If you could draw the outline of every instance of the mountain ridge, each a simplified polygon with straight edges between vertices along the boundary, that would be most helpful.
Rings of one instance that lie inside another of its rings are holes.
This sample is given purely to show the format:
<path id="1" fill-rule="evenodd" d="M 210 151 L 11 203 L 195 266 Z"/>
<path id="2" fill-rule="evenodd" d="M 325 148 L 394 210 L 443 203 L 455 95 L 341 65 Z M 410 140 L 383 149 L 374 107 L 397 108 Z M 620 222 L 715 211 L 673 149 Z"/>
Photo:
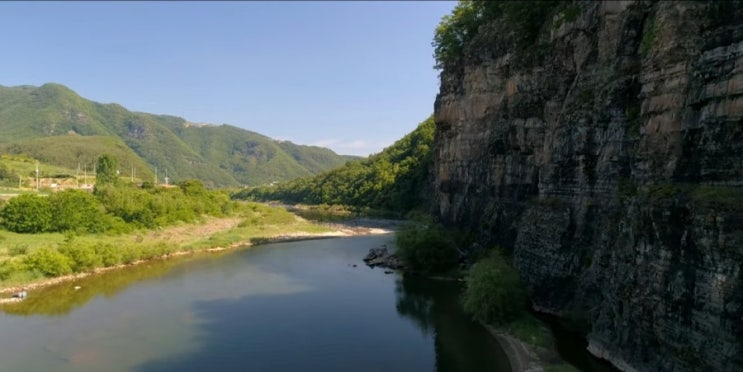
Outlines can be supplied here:
<path id="1" fill-rule="evenodd" d="M 91 154 L 90 148 L 101 150 L 107 146 L 95 145 L 97 137 L 101 142 L 128 148 L 132 152 L 120 151 L 125 156 L 124 163 L 138 164 L 144 174 L 167 170 L 173 182 L 190 178 L 198 178 L 211 187 L 255 185 L 288 180 L 319 173 L 342 165 L 353 157 L 337 154 L 330 149 L 295 144 L 287 141 L 280 142 L 259 133 L 227 124 L 194 123 L 178 116 L 131 111 L 117 103 L 100 103 L 82 97 L 66 86 L 56 83 L 47 83 L 40 86 L 24 85 L 10 87 L 0 86 L 0 152 L 11 154 L 28 154 L 48 163 L 73 168 L 80 163 L 91 164 L 99 154 Z M 49 138 L 53 138 L 65 146 L 49 146 Z"/>

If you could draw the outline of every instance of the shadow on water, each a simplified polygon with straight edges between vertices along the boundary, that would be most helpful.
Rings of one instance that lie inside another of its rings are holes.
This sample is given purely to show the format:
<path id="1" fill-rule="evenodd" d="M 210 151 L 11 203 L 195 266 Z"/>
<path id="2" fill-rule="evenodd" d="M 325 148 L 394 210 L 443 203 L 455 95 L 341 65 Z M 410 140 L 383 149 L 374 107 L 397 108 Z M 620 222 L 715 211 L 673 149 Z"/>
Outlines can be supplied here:
<path id="1" fill-rule="evenodd" d="M 137 368 L 139 372 L 223 370 L 288 371 L 307 370 L 338 371 L 406 371 L 435 370 L 440 372 L 457 371 L 511 371 L 507 358 L 495 340 L 479 325 L 470 321 L 461 311 L 457 299 L 459 289 L 454 283 L 434 282 L 420 278 L 404 278 L 396 282 L 394 302 L 385 301 L 373 293 L 351 293 L 320 289 L 295 294 L 251 296 L 230 300 L 199 301 L 192 309 L 202 327 L 198 333 L 198 351 L 149 362 Z"/>
<path id="2" fill-rule="evenodd" d="M 462 289 L 461 283 L 450 281 L 438 281 L 410 275 L 406 275 L 396 282 L 397 310 L 400 315 L 411 320 L 424 332 L 433 334 L 436 354 L 436 370 L 440 372 L 447 371 L 511 371 L 507 357 L 495 339 L 479 324 L 474 322 L 464 314 L 459 302 L 459 296 Z"/>

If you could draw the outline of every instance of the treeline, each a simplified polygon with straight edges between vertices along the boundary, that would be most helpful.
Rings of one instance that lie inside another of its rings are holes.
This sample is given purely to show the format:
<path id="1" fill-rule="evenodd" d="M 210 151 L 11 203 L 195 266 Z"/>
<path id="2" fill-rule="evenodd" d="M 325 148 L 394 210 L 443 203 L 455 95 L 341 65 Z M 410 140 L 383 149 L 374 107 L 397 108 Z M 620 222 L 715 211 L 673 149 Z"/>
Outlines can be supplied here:
<path id="1" fill-rule="evenodd" d="M 313 177 L 303 178 L 273 186 L 266 186 L 243 190 L 233 195 L 235 199 L 277 200 L 289 203 L 320 204 L 353 206 L 400 212 L 407 212 L 421 205 L 425 200 L 428 183 L 429 168 L 432 162 L 430 151 L 433 144 L 435 124 L 431 117 L 424 121 L 413 131 L 380 153 L 360 161 L 353 161 L 340 168 Z"/>
<path id="2" fill-rule="evenodd" d="M 192 222 L 203 215 L 222 216 L 230 213 L 234 204 L 226 193 L 207 190 L 199 180 L 186 180 L 171 188 L 158 187 L 145 183 L 140 187 L 120 182 L 116 173 L 117 167 L 116 159 L 107 155 L 99 157 L 95 189 L 93 193 L 81 190 L 72 189 L 54 193 L 47 197 L 34 194 L 24 194 L 11 199 L 0 209 L 0 224 L 10 231 L 20 233 L 64 232 L 81 233 L 122 233 L 141 228 L 151 228 L 168 225 L 178 222 Z"/>

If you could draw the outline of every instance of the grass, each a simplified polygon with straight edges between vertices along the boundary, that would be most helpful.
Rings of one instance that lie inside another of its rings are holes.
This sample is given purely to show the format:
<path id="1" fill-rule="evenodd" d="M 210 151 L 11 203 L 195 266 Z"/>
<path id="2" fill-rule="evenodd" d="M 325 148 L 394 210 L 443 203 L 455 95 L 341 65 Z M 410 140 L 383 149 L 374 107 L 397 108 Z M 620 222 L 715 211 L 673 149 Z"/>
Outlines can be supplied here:
<path id="1" fill-rule="evenodd" d="M 691 198 L 695 206 L 705 208 L 713 208 L 718 210 L 739 211 L 743 209 L 743 189 L 723 186 L 712 186 L 704 185 L 696 188 L 691 194 Z"/>
<path id="2" fill-rule="evenodd" d="M 646 58 L 653 46 L 655 42 L 656 37 L 659 30 L 659 26 L 654 18 L 650 18 L 646 21 L 645 28 L 641 41 L 639 46 L 641 55 Z"/>
<path id="3" fill-rule="evenodd" d="M 541 322 L 530 314 L 525 314 L 508 324 L 505 328 L 506 331 L 523 342 L 535 346 L 545 348 L 550 348 L 552 345 L 552 340 L 549 330 L 541 324 Z"/>

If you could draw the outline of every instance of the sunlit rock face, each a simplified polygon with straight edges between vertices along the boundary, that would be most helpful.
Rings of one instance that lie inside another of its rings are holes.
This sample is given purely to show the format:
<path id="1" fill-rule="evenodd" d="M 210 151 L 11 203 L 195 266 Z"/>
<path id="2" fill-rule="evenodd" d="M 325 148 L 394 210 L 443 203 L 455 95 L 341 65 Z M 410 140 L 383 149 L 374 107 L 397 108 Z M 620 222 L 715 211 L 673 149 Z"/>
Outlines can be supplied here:
<path id="1" fill-rule="evenodd" d="M 625 370 L 697 371 L 743 371 L 743 79 L 743 2 L 579 2 L 581 13 L 574 21 L 546 24 L 536 50 L 519 50 L 510 45 L 507 24 L 491 24 L 467 52 L 460 66 L 442 71 L 440 92 L 435 103 L 436 135 L 434 177 L 436 215 L 445 223 L 470 227 L 480 232 L 484 241 L 504 247 L 534 294 L 534 308 L 586 322 L 590 351 Z"/>

